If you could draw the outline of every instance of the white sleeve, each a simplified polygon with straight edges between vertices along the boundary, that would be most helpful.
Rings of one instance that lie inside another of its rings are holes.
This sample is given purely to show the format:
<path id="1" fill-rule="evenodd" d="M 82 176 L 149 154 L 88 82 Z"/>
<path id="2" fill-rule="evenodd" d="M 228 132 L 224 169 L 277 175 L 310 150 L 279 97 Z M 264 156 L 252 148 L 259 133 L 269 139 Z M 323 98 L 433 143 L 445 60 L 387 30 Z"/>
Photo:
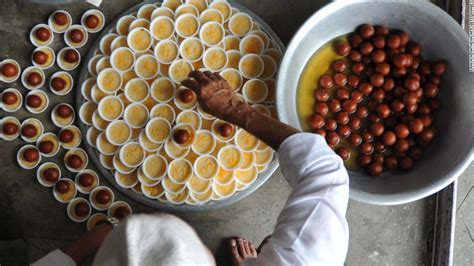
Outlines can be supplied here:
<path id="1" fill-rule="evenodd" d="M 277 224 L 271 237 L 256 259 L 247 259 L 245 264 L 254 265 L 343 265 L 347 253 L 349 237 L 348 225 L 345 216 L 347 208 L 349 193 L 349 180 L 347 172 L 340 157 L 331 150 L 321 136 L 308 133 L 301 133 L 290 136 L 282 143 L 278 151 L 281 171 L 293 189 L 284 207 L 277 220 Z"/>
<path id="2" fill-rule="evenodd" d="M 59 249 L 56 249 L 48 254 L 44 257 L 33 263 L 32 266 L 76 266 L 76 264 L 73 259 L 64 253 Z"/>

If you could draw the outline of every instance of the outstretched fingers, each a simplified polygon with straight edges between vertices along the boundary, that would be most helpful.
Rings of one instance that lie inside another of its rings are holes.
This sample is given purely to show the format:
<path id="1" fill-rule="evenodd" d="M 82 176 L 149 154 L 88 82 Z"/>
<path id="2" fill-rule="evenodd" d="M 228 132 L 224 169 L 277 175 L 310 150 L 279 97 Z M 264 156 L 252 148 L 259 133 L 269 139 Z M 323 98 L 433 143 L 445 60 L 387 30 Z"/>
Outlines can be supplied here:
<path id="1" fill-rule="evenodd" d="M 198 70 L 193 70 L 189 75 L 189 77 L 191 77 L 197 80 L 198 82 L 203 83 L 208 83 L 210 80 L 204 73 Z"/>
<path id="2" fill-rule="evenodd" d="M 187 79 L 181 82 L 182 85 L 192 90 L 197 94 L 198 94 L 200 90 L 200 86 L 199 82 L 198 82 L 194 79 Z"/>

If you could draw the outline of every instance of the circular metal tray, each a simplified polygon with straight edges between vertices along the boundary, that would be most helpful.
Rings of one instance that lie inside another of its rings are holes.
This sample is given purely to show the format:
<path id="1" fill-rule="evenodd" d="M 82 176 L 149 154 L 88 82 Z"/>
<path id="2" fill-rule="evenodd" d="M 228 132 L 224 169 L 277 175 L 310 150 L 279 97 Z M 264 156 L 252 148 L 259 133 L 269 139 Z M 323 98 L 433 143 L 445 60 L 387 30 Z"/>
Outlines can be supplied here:
<path id="1" fill-rule="evenodd" d="M 256 181 L 247 188 L 241 191 L 236 192 L 232 197 L 217 201 L 212 200 L 206 203 L 196 205 L 180 204 L 178 205 L 170 203 L 161 202 L 155 199 L 148 198 L 129 189 L 124 188 L 117 184 L 112 173 L 101 165 L 99 158 L 99 154 L 97 150 L 88 145 L 86 134 L 87 126 L 79 121 L 79 127 L 82 133 L 83 141 L 86 150 L 89 156 L 101 173 L 109 182 L 113 184 L 115 188 L 134 200 L 151 207 L 163 210 L 177 212 L 195 212 L 212 210 L 230 205 L 241 200 L 257 190 L 261 186 L 270 178 L 279 166 L 277 153 L 266 170 L 260 173 Z M 101 35 L 96 39 L 84 61 L 77 84 L 82 84 L 86 79 L 90 77 L 87 67 L 87 62 L 94 56 L 96 51 L 99 47 L 99 43 L 103 36 L 114 30 L 118 19 L 125 15 L 135 12 L 143 5 L 157 2 L 155 1 L 146 1 L 132 7 L 121 14 L 113 21 L 106 26 L 102 31 Z M 285 48 L 282 42 L 273 30 L 259 17 L 254 13 L 245 7 L 232 1 L 228 1 L 232 6 L 248 14 L 260 25 L 262 30 L 267 33 L 280 49 L 283 53 Z M 78 115 L 80 107 L 85 100 L 77 89 L 76 96 L 76 112 Z"/>

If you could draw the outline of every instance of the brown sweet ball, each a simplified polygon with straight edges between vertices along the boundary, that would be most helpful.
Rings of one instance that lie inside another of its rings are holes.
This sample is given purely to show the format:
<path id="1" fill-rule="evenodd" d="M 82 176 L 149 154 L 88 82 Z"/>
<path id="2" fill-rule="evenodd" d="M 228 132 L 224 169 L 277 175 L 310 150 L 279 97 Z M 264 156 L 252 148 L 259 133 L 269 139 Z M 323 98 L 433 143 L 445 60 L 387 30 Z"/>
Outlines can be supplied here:
<path id="1" fill-rule="evenodd" d="M 337 72 L 344 72 L 346 70 L 347 66 L 347 62 L 343 60 L 338 59 L 338 60 L 333 61 L 331 65 L 333 70 Z"/>
<path id="2" fill-rule="evenodd" d="M 376 112 L 379 117 L 383 119 L 384 119 L 389 117 L 391 113 L 390 107 L 388 105 L 381 103 L 383 104 L 379 104 L 376 108 Z"/>
<path id="3" fill-rule="evenodd" d="M 408 140 L 406 139 L 399 139 L 395 142 L 394 149 L 395 151 L 399 153 L 401 153 L 405 152 L 409 149 L 410 145 Z"/>
<path id="4" fill-rule="evenodd" d="M 326 102 L 329 98 L 329 93 L 328 89 L 324 88 L 317 88 L 313 93 L 314 98 L 318 101 L 322 102 Z"/>
<path id="5" fill-rule="evenodd" d="M 372 161 L 372 157 L 369 155 L 364 154 L 360 154 L 358 157 L 358 165 L 363 168 L 368 166 Z"/>
<path id="6" fill-rule="evenodd" d="M 27 82 L 29 85 L 34 87 L 39 85 L 43 82 L 43 78 L 42 77 L 39 73 L 35 72 L 32 72 L 27 75 Z"/>
<path id="7" fill-rule="evenodd" d="M 367 41 L 362 43 L 359 48 L 360 53 L 365 56 L 369 55 L 373 52 L 374 48 L 374 47 L 371 43 Z"/>
<path id="8" fill-rule="evenodd" d="M 434 98 L 438 95 L 439 91 L 438 87 L 435 83 L 429 82 L 427 82 L 427 83 L 423 85 L 423 96 L 429 98 Z"/>
<path id="9" fill-rule="evenodd" d="M 401 39 L 399 35 L 395 34 L 392 34 L 388 36 L 386 44 L 390 48 L 396 49 L 400 47 L 401 43 Z"/>
<path id="10" fill-rule="evenodd" d="M 351 51 L 351 47 L 349 43 L 345 42 L 341 42 L 336 45 L 335 50 L 338 55 L 345 56 L 349 55 L 350 51 Z"/>
<path id="11" fill-rule="evenodd" d="M 393 131 L 386 131 L 383 133 L 382 140 L 384 145 L 387 146 L 392 146 L 396 141 L 397 140 L 396 135 Z"/>
<path id="12" fill-rule="evenodd" d="M 6 122 L 3 126 L 3 133 L 6 135 L 10 135 L 8 136 L 14 135 L 18 132 L 18 128 L 17 124 L 10 122 Z"/>
<path id="13" fill-rule="evenodd" d="M 418 109 L 417 112 L 418 114 L 427 115 L 431 113 L 431 109 L 427 103 L 423 103 L 421 104 L 420 104 Z"/>
<path id="14" fill-rule="evenodd" d="M 130 215 L 130 211 L 129 208 L 122 206 L 116 209 L 114 213 L 114 217 L 115 217 L 120 220 L 125 218 Z"/>
<path id="15" fill-rule="evenodd" d="M 350 93 L 350 99 L 354 100 L 355 102 L 359 103 L 364 99 L 364 95 L 359 91 L 355 90 Z"/>
<path id="16" fill-rule="evenodd" d="M 374 113 L 373 113 L 368 116 L 370 117 L 368 117 L 370 122 L 375 123 L 379 123 L 381 122 L 381 118 L 379 117 Z"/>
<path id="17" fill-rule="evenodd" d="M 394 67 L 391 72 L 394 77 L 397 78 L 401 78 L 405 76 L 407 72 L 407 69 L 404 67 Z"/>
<path id="18" fill-rule="evenodd" d="M 314 110 L 315 114 L 318 114 L 323 116 L 327 114 L 329 110 L 327 103 L 323 102 L 316 102 L 314 106 Z"/>
<path id="19" fill-rule="evenodd" d="M 336 149 L 336 153 L 340 156 L 343 161 L 347 161 L 350 157 L 351 153 L 350 152 L 347 148 L 343 147 L 340 147 Z"/>
<path id="20" fill-rule="evenodd" d="M 364 71 L 365 67 L 364 63 L 360 62 L 358 63 L 353 64 L 351 68 L 352 72 L 356 74 L 360 74 Z"/>
<path id="21" fill-rule="evenodd" d="M 224 123 L 219 127 L 219 131 L 221 135 L 225 138 L 230 137 L 233 133 L 234 129 L 231 124 Z"/>
<path id="22" fill-rule="evenodd" d="M 436 76 L 442 76 L 446 70 L 446 65 L 445 63 L 441 61 L 442 62 L 438 62 L 432 65 L 431 70 L 432 73 Z"/>
<path id="23" fill-rule="evenodd" d="M 391 103 L 391 107 L 393 111 L 397 113 L 402 112 L 405 106 L 405 105 L 401 100 L 397 99 L 396 99 Z"/>
<path id="24" fill-rule="evenodd" d="M 2 94 L 2 102 L 5 104 L 9 105 L 13 104 L 17 102 L 18 98 L 17 94 L 12 91 L 9 91 Z"/>
<path id="25" fill-rule="evenodd" d="M 370 134 L 374 135 L 375 136 L 381 136 L 383 134 L 384 130 L 384 126 L 380 123 L 374 123 L 369 125 L 369 130 Z"/>
<path id="26" fill-rule="evenodd" d="M 405 108 L 405 112 L 408 114 L 412 114 L 416 113 L 416 112 L 418 108 L 418 104 L 413 104 L 415 105 L 407 105 Z"/>
<path id="27" fill-rule="evenodd" d="M 348 82 L 349 86 L 351 86 L 353 88 L 357 88 L 360 82 L 360 77 L 356 75 L 350 75 L 348 78 Z"/>
<path id="28" fill-rule="evenodd" d="M 385 157 L 383 153 L 375 153 L 373 156 L 373 162 L 375 162 L 379 163 L 383 165 Z"/>
<path id="29" fill-rule="evenodd" d="M 426 115 L 422 115 L 419 117 L 422 121 L 423 122 L 424 128 L 430 127 L 432 123 L 433 119 L 434 118 L 430 115 L 428 115 L 424 114 Z"/>
<path id="30" fill-rule="evenodd" d="M 64 55 L 64 60 L 69 63 L 73 64 L 79 61 L 79 55 L 77 51 L 73 49 L 67 49 Z"/>
<path id="31" fill-rule="evenodd" d="M 384 144 L 383 143 L 379 141 L 375 141 L 373 144 L 374 146 L 374 150 L 379 153 L 381 153 L 385 152 L 386 148 Z"/>
<path id="32" fill-rule="evenodd" d="M 2 67 L 2 74 L 6 77 L 11 78 L 17 75 L 19 71 L 16 65 L 12 63 L 5 63 Z"/>
<path id="33" fill-rule="evenodd" d="M 38 50 L 40 51 L 35 51 L 33 54 L 33 61 L 40 65 L 42 65 L 46 63 L 48 58 L 48 56 L 44 51 Z"/>
<path id="34" fill-rule="evenodd" d="M 311 128 L 316 129 L 324 127 L 325 123 L 326 123 L 323 116 L 321 115 L 312 115 L 309 123 L 311 127 Z"/>
<path id="35" fill-rule="evenodd" d="M 409 42 L 407 45 L 407 49 L 408 53 L 415 57 L 415 56 L 419 56 L 421 52 L 422 48 L 421 47 L 418 43 L 414 42 Z"/>
<path id="36" fill-rule="evenodd" d="M 71 130 L 67 129 L 63 129 L 59 134 L 59 140 L 63 143 L 68 143 L 72 141 L 74 137 L 74 133 Z"/>
<path id="37" fill-rule="evenodd" d="M 350 118 L 348 113 L 344 111 L 340 111 L 336 116 L 336 121 L 338 125 L 347 125 L 349 122 Z"/>
<path id="38" fill-rule="evenodd" d="M 341 104 L 339 100 L 337 99 L 331 99 L 329 102 L 329 109 L 330 111 L 335 113 L 340 111 L 341 109 Z"/>
<path id="39" fill-rule="evenodd" d="M 326 136 L 326 131 L 323 129 L 314 129 L 313 132 L 317 134 L 322 136 L 324 139 Z"/>
<path id="40" fill-rule="evenodd" d="M 23 126 L 21 130 L 21 133 L 24 137 L 31 138 L 37 135 L 38 134 L 38 130 L 35 126 L 31 124 L 26 124 L 28 125 Z"/>
<path id="41" fill-rule="evenodd" d="M 435 130 L 432 128 L 425 128 L 420 134 L 420 139 L 426 142 L 429 142 L 433 140 L 435 135 Z"/>
<path id="42" fill-rule="evenodd" d="M 327 132 L 326 140 L 328 144 L 329 145 L 333 147 L 340 143 L 340 137 L 336 132 L 332 131 L 328 133 Z"/>
<path id="43" fill-rule="evenodd" d="M 56 183 L 55 187 L 56 191 L 60 193 L 60 194 L 64 194 L 68 192 L 70 189 L 70 183 L 68 181 L 64 180 L 60 180 Z"/>
<path id="44" fill-rule="evenodd" d="M 24 150 L 23 154 L 23 158 L 28 162 L 37 162 L 39 159 L 39 153 L 37 149 L 32 147 Z"/>
<path id="45" fill-rule="evenodd" d="M 349 100 L 344 101 L 342 105 L 343 110 L 349 113 L 350 114 L 354 113 L 357 109 L 357 102 L 353 100 L 349 99 Z"/>
<path id="46" fill-rule="evenodd" d="M 44 170 L 43 174 L 43 178 L 47 181 L 51 183 L 52 183 L 56 182 L 59 178 L 60 174 L 58 169 L 54 167 L 52 167 Z"/>
<path id="47" fill-rule="evenodd" d="M 375 35 L 372 39 L 371 41 L 375 48 L 379 49 L 383 49 L 384 48 L 386 44 L 385 37 L 381 35 Z"/>
<path id="48" fill-rule="evenodd" d="M 362 142 L 362 136 L 361 138 L 360 134 L 356 133 L 352 133 L 349 137 L 349 141 L 351 145 L 355 147 L 361 144 Z"/>
<path id="49" fill-rule="evenodd" d="M 83 161 L 81 157 L 78 155 L 74 154 L 70 156 L 69 157 L 67 161 L 69 166 L 74 169 L 78 169 L 82 167 L 83 165 Z"/>
<path id="50" fill-rule="evenodd" d="M 368 116 L 368 113 L 369 111 L 367 107 L 362 105 L 359 105 L 357 108 L 355 115 L 360 118 L 364 118 Z"/>
<path id="51" fill-rule="evenodd" d="M 39 148 L 40 152 L 44 154 L 50 154 L 54 149 L 54 143 L 52 141 L 46 140 L 45 141 L 41 141 L 38 148 Z"/>
<path id="52" fill-rule="evenodd" d="M 360 84 L 357 88 L 360 92 L 367 96 L 372 92 L 373 88 L 373 87 L 370 83 L 366 82 L 364 82 Z"/>
<path id="53" fill-rule="evenodd" d="M 183 129 L 178 129 L 180 130 L 175 131 L 173 135 L 173 139 L 179 144 L 185 144 L 190 139 L 190 135 L 188 131 Z"/>
<path id="54" fill-rule="evenodd" d="M 335 84 L 338 86 L 342 87 L 346 85 L 347 81 L 347 76 L 343 73 L 336 73 L 333 78 Z"/>
<path id="55" fill-rule="evenodd" d="M 378 35 L 387 36 L 389 33 L 389 28 L 387 26 L 383 25 L 376 25 L 375 27 L 374 25 L 375 34 Z"/>
<path id="56" fill-rule="evenodd" d="M 382 74 L 383 76 L 387 76 L 390 72 L 390 65 L 387 63 L 383 62 L 383 63 L 376 64 L 375 69 L 376 72 Z"/>
<path id="57" fill-rule="evenodd" d="M 369 142 L 373 141 L 374 137 L 371 133 L 370 134 L 367 128 L 363 130 L 361 134 L 362 140 L 365 142 Z"/>
<path id="58" fill-rule="evenodd" d="M 350 36 L 349 41 L 350 43 L 353 48 L 357 48 L 363 41 L 363 39 L 359 34 L 355 33 L 354 33 Z"/>
<path id="59" fill-rule="evenodd" d="M 373 51 L 371 55 L 372 61 L 377 64 L 380 63 L 384 62 L 386 58 L 386 54 L 383 49 L 377 49 Z"/>
<path id="60" fill-rule="evenodd" d="M 66 87 L 66 82 L 63 78 L 57 77 L 56 77 L 51 80 L 51 85 L 54 90 L 59 92 L 60 91 L 64 90 Z"/>
<path id="61" fill-rule="evenodd" d="M 393 57 L 392 62 L 396 67 L 401 68 L 405 68 L 408 63 L 408 59 L 407 55 L 402 53 L 403 54 L 398 54 Z"/>
<path id="62" fill-rule="evenodd" d="M 398 167 L 398 161 L 396 157 L 391 155 L 385 158 L 384 163 L 385 167 L 390 170 L 396 170 Z"/>
<path id="63" fill-rule="evenodd" d="M 69 37 L 73 43 L 80 43 L 82 42 L 84 38 L 84 34 L 82 30 L 76 29 L 72 29 L 69 34 Z"/>
<path id="64" fill-rule="evenodd" d="M 111 193 L 107 190 L 104 189 L 97 192 L 95 196 L 96 201 L 100 204 L 105 204 L 109 203 L 112 199 L 112 197 Z"/>
<path id="65" fill-rule="evenodd" d="M 75 205 L 74 210 L 75 214 L 80 217 L 83 217 L 89 214 L 90 208 L 88 204 L 84 202 L 79 202 Z"/>
<path id="66" fill-rule="evenodd" d="M 406 79 L 405 79 L 404 83 L 404 87 L 409 91 L 413 91 L 417 90 L 420 86 L 420 80 L 415 77 L 410 77 Z"/>
<path id="67" fill-rule="evenodd" d="M 332 87 L 334 83 L 332 77 L 328 75 L 324 75 L 320 77 L 319 82 L 320 87 L 325 88 L 330 88 Z"/>
<path id="68" fill-rule="evenodd" d="M 361 62 L 362 60 L 362 55 L 359 51 L 355 50 L 352 50 L 349 55 L 349 59 L 350 58 L 352 62 Z"/>
<path id="69" fill-rule="evenodd" d="M 403 139 L 409 136 L 410 132 L 408 126 L 402 123 L 396 125 L 394 129 L 395 133 L 397 138 Z"/>
<path id="70" fill-rule="evenodd" d="M 351 132 L 351 128 L 349 126 L 345 125 L 342 125 L 337 128 L 337 132 L 340 136 L 342 138 L 348 138 L 350 136 Z"/>
<path id="71" fill-rule="evenodd" d="M 53 17 L 54 22 L 58 25 L 61 26 L 63 26 L 67 24 L 68 22 L 68 16 L 63 12 L 56 12 Z"/>
<path id="72" fill-rule="evenodd" d="M 360 152 L 363 154 L 369 155 L 373 153 L 374 149 L 374 147 L 372 143 L 366 142 L 362 144 L 361 145 L 359 148 Z"/>
<path id="73" fill-rule="evenodd" d="M 437 76 L 431 75 L 429 76 L 427 81 L 431 82 L 437 85 L 440 85 L 441 83 L 441 78 Z"/>
<path id="74" fill-rule="evenodd" d="M 375 68 L 373 66 L 369 65 L 366 69 L 365 74 L 369 77 L 370 77 L 375 74 Z M 367 64 L 372 64 L 372 62 L 368 62 Z"/>
<path id="75" fill-rule="evenodd" d="M 100 22 L 99 18 L 95 15 L 90 15 L 86 18 L 85 22 L 86 26 L 91 29 L 95 29 L 99 24 Z"/>
<path id="76" fill-rule="evenodd" d="M 369 174 L 369 175 L 374 176 L 380 176 L 383 170 L 383 165 L 379 162 L 373 162 L 369 164 L 367 170 Z"/>
<path id="77" fill-rule="evenodd" d="M 379 102 L 383 101 L 385 99 L 386 95 L 385 91 L 382 89 L 378 88 L 373 91 L 371 96 L 374 101 Z"/>
<path id="78" fill-rule="evenodd" d="M 385 79 L 383 75 L 379 73 L 374 73 L 370 78 L 370 83 L 375 87 L 382 87 L 382 86 L 384 83 Z"/>
<path id="79" fill-rule="evenodd" d="M 409 128 L 412 133 L 417 134 L 421 133 L 423 130 L 424 129 L 423 122 L 422 120 L 418 118 L 413 118 L 409 123 Z"/>
<path id="80" fill-rule="evenodd" d="M 46 28 L 44 27 L 40 27 L 35 31 L 35 35 L 37 39 L 43 42 L 45 42 L 49 40 L 51 36 L 51 32 Z"/>
<path id="81" fill-rule="evenodd" d="M 362 24 L 359 29 L 359 34 L 363 37 L 361 38 L 367 39 L 371 38 L 375 33 L 375 27 L 369 24 Z"/>
<path id="82" fill-rule="evenodd" d="M 410 157 L 406 156 L 404 156 L 400 158 L 399 161 L 400 168 L 404 170 L 410 170 L 413 166 L 413 161 Z"/>
<path id="83" fill-rule="evenodd" d="M 418 100 L 418 98 L 415 93 L 411 92 L 404 94 L 403 97 L 403 103 L 408 106 L 417 104 Z"/>
<path id="84" fill-rule="evenodd" d="M 335 119 L 331 118 L 326 118 L 324 121 L 324 129 L 328 130 L 329 131 L 335 131 L 337 128 L 337 123 Z"/>
<path id="85" fill-rule="evenodd" d="M 339 90 L 338 88 L 336 95 L 339 100 L 346 100 L 350 99 L 350 94 L 349 90 L 348 90 L 345 88 L 340 88 Z"/>
<path id="86" fill-rule="evenodd" d="M 92 185 L 94 182 L 94 176 L 92 174 L 86 173 L 84 173 L 80 175 L 78 181 L 80 185 L 84 187 L 88 187 Z"/>
<path id="87" fill-rule="evenodd" d="M 351 129 L 355 131 L 356 130 L 360 129 L 362 121 L 359 117 L 355 116 L 352 116 L 349 121 L 349 126 Z"/>
<path id="88" fill-rule="evenodd" d="M 68 118 L 72 115 L 73 111 L 70 107 L 64 104 L 60 104 L 57 108 L 56 112 L 59 117 L 64 118 Z"/>
<path id="89" fill-rule="evenodd" d="M 38 95 L 32 94 L 33 95 L 29 95 L 26 100 L 27 105 L 32 108 L 36 108 L 40 107 L 43 101 Z"/>
<path id="90" fill-rule="evenodd" d="M 189 89 L 184 89 L 180 92 L 179 97 L 180 99 L 183 103 L 187 104 L 191 103 L 194 99 L 194 93 Z"/>

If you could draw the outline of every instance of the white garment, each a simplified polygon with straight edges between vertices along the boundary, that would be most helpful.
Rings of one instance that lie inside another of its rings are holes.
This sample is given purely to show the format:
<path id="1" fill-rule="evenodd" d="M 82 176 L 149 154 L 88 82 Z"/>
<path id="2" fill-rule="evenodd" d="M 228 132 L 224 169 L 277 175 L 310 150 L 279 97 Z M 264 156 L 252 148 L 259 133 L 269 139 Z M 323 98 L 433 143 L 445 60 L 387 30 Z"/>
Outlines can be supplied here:
<path id="1" fill-rule="evenodd" d="M 278 151 L 282 173 L 293 188 L 292 192 L 277 220 L 277 224 L 273 234 L 256 259 L 248 259 L 244 262 L 248 265 L 343 265 L 347 253 L 349 237 L 348 225 L 345 216 L 349 196 L 348 175 L 339 156 L 332 151 L 321 136 L 308 133 L 300 133 L 287 138 L 281 145 Z M 180 219 L 169 215 L 164 221 L 162 216 L 134 215 L 112 232 L 105 240 L 94 261 L 94 265 L 155 265 L 172 264 L 176 265 L 191 264 L 207 264 L 211 262 L 205 258 L 206 253 L 204 247 L 192 229 Z M 61 252 L 57 249 L 39 261 L 34 265 L 59 265 L 54 263 Z M 65 259 L 63 265 L 75 265 Z M 170 250 L 178 252 L 170 255 Z M 161 236 L 165 233 L 166 237 Z"/>

